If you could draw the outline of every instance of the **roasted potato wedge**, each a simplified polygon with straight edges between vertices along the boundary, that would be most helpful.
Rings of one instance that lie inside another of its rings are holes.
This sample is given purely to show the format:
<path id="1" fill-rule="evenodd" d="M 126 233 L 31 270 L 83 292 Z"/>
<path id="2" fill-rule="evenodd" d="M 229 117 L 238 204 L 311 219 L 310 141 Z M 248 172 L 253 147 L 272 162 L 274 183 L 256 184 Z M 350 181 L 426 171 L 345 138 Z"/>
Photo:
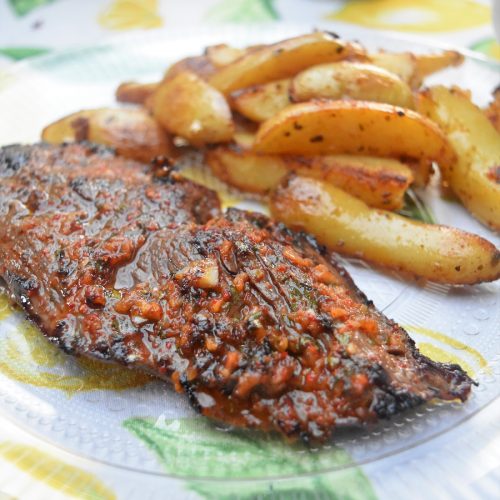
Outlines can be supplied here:
<path id="1" fill-rule="evenodd" d="M 247 118 L 256 122 L 262 122 L 272 117 L 291 103 L 289 96 L 290 78 L 280 80 L 250 87 L 233 92 L 230 96 L 229 101 L 232 108 Z"/>
<path id="2" fill-rule="evenodd" d="M 317 98 L 336 99 L 348 98 L 368 101 L 383 102 L 408 108 L 414 108 L 412 91 L 407 83 L 393 73 L 384 69 L 371 64 L 348 61 L 340 61 L 340 62 L 324 64 L 311 67 L 301 72 L 293 78 L 290 87 L 290 99 L 295 102 L 302 102 Z"/>
<path id="3" fill-rule="evenodd" d="M 63 118 L 45 127 L 42 132 L 42 140 L 54 144 L 71 141 L 80 141 L 85 140 L 114 147 L 118 154 L 144 162 L 148 162 L 157 155 L 169 155 L 171 151 L 171 146 L 168 136 L 156 121 L 142 108 L 134 109 L 130 108 L 118 109 L 101 108 L 99 109 L 79 111 Z"/>
<path id="4" fill-rule="evenodd" d="M 424 78 L 431 74 L 451 66 L 457 66 L 461 64 L 464 59 L 463 55 L 456 51 L 448 50 L 438 54 L 415 54 L 408 52 L 396 53 L 382 52 L 369 54 L 368 58 L 372 63 L 397 75 L 414 89 L 419 88 Z"/>
<path id="5" fill-rule="evenodd" d="M 244 55 L 246 51 L 242 49 L 230 46 L 226 44 L 216 44 L 218 45 L 208 46 L 205 50 L 205 54 L 208 58 L 212 65 L 216 68 L 222 67 L 232 63 L 240 57 Z"/>
<path id="6" fill-rule="evenodd" d="M 446 50 L 438 54 L 415 54 L 416 68 L 416 73 L 417 77 L 422 79 L 432 74 L 449 67 L 455 67 L 461 65 L 464 60 L 464 56 L 460 52 L 452 50 Z"/>
<path id="7" fill-rule="evenodd" d="M 157 88 L 159 84 L 157 82 L 147 83 L 125 82 L 120 84 L 116 90 L 115 95 L 117 101 L 122 102 L 138 104 L 144 104 L 147 98 L 151 96 Z"/>
<path id="8" fill-rule="evenodd" d="M 181 72 L 173 78 L 161 83 L 152 98 L 152 111 L 154 116 L 166 130 L 185 139 L 194 146 L 201 146 L 208 143 L 226 142 L 232 138 L 234 131 L 234 125 L 229 107 L 223 95 L 195 74 L 190 72 Z"/>
<path id="9" fill-rule="evenodd" d="M 323 180 L 332 185 L 342 189 L 373 207 L 389 210 L 399 210 L 403 205 L 405 192 L 413 181 L 414 177 L 410 168 L 396 159 L 348 155 L 327 155 L 325 156 L 299 157 L 288 157 L 287 168 L 300 175 Z"/>
<path id="10" fill-rule="evenodd" d="M 386 211 L 369 208 L 364 202 L 327 183 L 313 179 L 298 176 L 289 178 L 286 183 L 278 188 L 271 197 L 271 209 L 273 217 L 296 229 L 306 230 L 331 249 L 348 256 L 358 257 L 378 265 L 431 281 L 452 284 L 473 284 L 498 279 L 500 275 L 500 252 L 493 244 L 478 236 L 447 226 L 426 224 Z"/>
<path id="11" fill-rule="evenodd" d="M 311 34 L 288 39 L 275 44 L 268 45 L 261 48 L 249 51 L 247 54 L 228 65 L 218 69 L 209 79 L 210 84 L 226 95 L 236 90 L 289 77 L 310 66 L 317 64 L 336 61 L 353 56 L 363 57 L 364 51 L 357 43 L 352 43 L 341 40 L 326 32 L 316 32 Z"/>
<path id="12" fill-rule="evenodd" d="M 207 55 L 203 55 L 201 56 L 195 56 L 182 59 L 170 66 L 165 73 L 162 80 L 165 81 L 172 79 L 180 73 L 187 72 L 193 73 L 200 77 L 201 79 L 206 80 L 218 70 Z"/>
<path id="13" fill-rule="evenodd" d="M 500 135 L 482 111 L 471 102 L 467 94 L 460 89 L 436 86 L 424 91 L 418 101 L 419 109 L 441 126 L 457 154 L 457 162 L 447 165 L 440 165 L 443 180 L 457 196 L 468 210 L 478 219 L 495 230 L 500 230 Z"/>
<path id="14" fill-rule="evenodd" d="M 405 192 L 413 180 L 413 174 L 407 166 L 394 159 L 385 159 L 370 157 L 339 155 L 308 157 L 300 157 L 277 155 L 259 155 L 237 145 L 221 145 L 207 152 L 205 157 L 207 163 L 217 177 L 240 190 L 263 194 L 278 186 L 282 179 L 290 172 L 323 180 L 343 189 L 374 207 L 396 210 L 402 207 Z"/>
<path id="15" fill-rule="evenodd" d="M 263 123 L 257 133 L 252 147 L 255 152 L 269 154 L 321 155 L 326 154 L 360 154 L 372 156 L 434 160 L 448 168 L 455 162 L 455 154 L 443 133 L 435 123 L 414 111 L 386 104 L 362 101 L 313 101 L 289 106 L 272 118 Z"/>
<path id="16" fill-rule="evenodd" d="M 276 155 L 258 155 L 236 144 L 222 145 L 209 150 L 205 154 L 205 160 L 213 172 L 218 178 L 231 185 L 243 191 L 261 194 L 267 194 L 270 190 L 275 188 L 288 173 L 284 157 Z"/>
<path id="17" fill-rule="evenodd" d="M 413 185 L 417 187 L 425 187 L 429 182 L 433 173 L 434 173 L 433 161 L 429 159 L 425 158 L 418 159 L 410 158 L 402 158 L 402 163 L 403 163 L 412 170 L 414 178 Z"/>

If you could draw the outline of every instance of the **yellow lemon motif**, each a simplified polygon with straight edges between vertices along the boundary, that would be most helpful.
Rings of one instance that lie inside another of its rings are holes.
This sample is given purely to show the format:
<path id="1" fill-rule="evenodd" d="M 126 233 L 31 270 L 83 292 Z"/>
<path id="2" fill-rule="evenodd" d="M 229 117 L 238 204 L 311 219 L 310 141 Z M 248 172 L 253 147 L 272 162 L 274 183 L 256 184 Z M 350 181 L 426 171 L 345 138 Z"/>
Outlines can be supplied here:
<path id="1" fill-rule="evenodd" d="M 426 328 L 414 326 L 404 326 L 407 330 L 437 341 L 456 350 L 463 352 L 465 356 L 459 356 L 432 343 L 426 342 L 421 342 L 417 343 L 420 352 L 426 356 L 438 362 L 459 364 L 471 377 L 474 377 L 477 371 L 486 369 L 488 372 L 488 361 L 484 358 L 480 352 L 458 340 L 441 333 Z"/>
<path id="2" fill-rule="evenodd" d="M 491 7 L 470 0 L 353 0 L 348 2 L 338 11 L 328 15 L 327 19 L 343 21 L 372 28 L 386 29 L 402 31 L 421 32 L 455 31 L 474 27 L 489 23 L 491 19 Z"/>
<path id="3" fill-rule="evenodd" d="M 153 380 L 149 375 L 136 371 L 86 358 L 74 358 L 65 354 L 57 347 L 49 343 L 37 329 L 25 321 L 16 331 L 8 333 L 0 343 L 0 372 L 11 379 L 34 386 L 58 389 L 66 392 L 70 397 L 79 391 L 102 390 L 113 390 L 117 391 L 146 385 Z"/>
<path id="4" fill-rule="evenodd" d="M 99 24 L 106 29 L 115 30 L 146 29 L 157 28 L 163 26 L 163 20 L 158 11 L 158 0 L 113 0 L 110 6 L 101 13 L 98 18 Z"/>
<path id="5" fill-rule="evenodd" d="M 112 500 L 116 498 L 115 494 L 96 477 L 88 472 L 67 464 L 31 446 L 8 441 L 0 442 L 0 457 L 12 464 L 35 479 L 42 482 L 55 489 L 62 494 L 81 499 L 104 500 Z"/>

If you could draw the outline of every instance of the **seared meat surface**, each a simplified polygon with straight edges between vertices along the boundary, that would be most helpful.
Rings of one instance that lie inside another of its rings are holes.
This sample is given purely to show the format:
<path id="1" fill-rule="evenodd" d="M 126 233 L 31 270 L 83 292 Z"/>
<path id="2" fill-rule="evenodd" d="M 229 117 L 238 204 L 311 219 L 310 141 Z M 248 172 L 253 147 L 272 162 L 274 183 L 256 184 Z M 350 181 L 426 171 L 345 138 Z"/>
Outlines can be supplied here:
<path id="1" fill-rule="evenodd" d="M 337 425 L 370 423 L 434 398 L 466 400 L 473 382 L 459 366 L 436 363 L 419 354 L 406 332 L 375 309 L 330 254 L 307 235 L 294 233 L 262 216 L 236 210 L 221 215 L 215 194 L 157 165 L 156 172 L 142 165 L 113 156 L 110 152 L 84 145 L 56 146 L 5 147 L 0 154 L 0 273 L 13 296 L 45 335 L 67 352 L 120 363 L 172 381 L 177 391 L 185 392 L 193 406 L 204 415 L 239 426 L 278 431 L 291 438 L 326 440 Z"/>

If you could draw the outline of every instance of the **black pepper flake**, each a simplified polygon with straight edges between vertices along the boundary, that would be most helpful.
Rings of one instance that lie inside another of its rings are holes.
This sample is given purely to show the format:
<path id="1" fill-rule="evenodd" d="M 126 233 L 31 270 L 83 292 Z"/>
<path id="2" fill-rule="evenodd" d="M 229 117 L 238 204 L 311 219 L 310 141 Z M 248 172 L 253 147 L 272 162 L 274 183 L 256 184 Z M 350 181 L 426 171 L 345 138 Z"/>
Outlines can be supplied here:
<path id="1" fill-rule="evenodd" d="M 302 130 L 303 128 L 303 126 L 297 122 L 294 122 L 293 126 L 295 130 Z"/>
<path id="2" fill-rule="evenodd" d="M 461 266 L 459 265 L 457 266 L 455 266 L 455 269 L 458 273 L 461 269 Z"/>
<path id="3" fill-rule="evenodd" d="M 284 132 L 284 136 L 287 137 L 289 137 L 291 135 L 289 131 L 285 131 L 287 132 Z"/>
<path id="4" fill-rule="evenodd" d="M 397 112 L 398 116 L 403 117 L 401 116 L 405 116 L 405 113 L 403 111 L 399 110 Z"/>
<path id="5" fill-rule="evenodd" d="M 343 46 L 339 46 L 336 50 L 337 53 L 339 54 L 343 52 L 344 48 Z"/>
<path id="6" fill-rule="evenodd" d="M 322 142 L 324 138 L 323 135 L 317 135 L 312 137 L 311 136 L 310 141 L 311 143 Z"/>

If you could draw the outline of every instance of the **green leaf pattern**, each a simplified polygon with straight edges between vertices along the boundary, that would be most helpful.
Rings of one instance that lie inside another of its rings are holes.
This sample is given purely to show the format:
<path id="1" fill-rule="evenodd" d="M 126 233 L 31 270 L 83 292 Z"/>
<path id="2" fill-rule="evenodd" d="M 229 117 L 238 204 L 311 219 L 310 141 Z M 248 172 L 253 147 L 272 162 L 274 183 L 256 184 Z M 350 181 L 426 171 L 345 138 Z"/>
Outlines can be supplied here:
<path id="1" fill-rule="evenodd" d="M 210 9 L 205 16 L 207 21 L 220 22 L 232 22 L 236 23 L 269 21 L 278 20 L 279 16 L 273 4 L 273 0 L 222 0 Z"/>
<path id="2" fill-rule="evenodd" d="M 345 451 L 335 446 L 327 450 L 313 452 L 301 445 L 286 444 L 279 438 L 259 435 L 243 431 L 222 432 L 206 419 L 200 418 L 176 419 L 159 421 L 143 418 L 133 418 L 125 421 L 124 426 L 147 445 L 154 452 L 167 472 L 182 476 L 193 476 L 226 479 L 224 483 L 209 481 L 190 481 L 188 487 L 208 499 L 232 499 L 236 493 L 239 499 L 262 498 L 324 498 L 362 500 L 376 498 L 369 482 L 360 468 L 350 466 L 327 475 L 271 482 L 267 481 L 254 481 L 246 483 L 244 488 L 238 486 L 236 490 L 227 481 L 237 479 L 282 476 L 294 477 L 324 469 L 352 465 L 353 461 Z"/>
<path id="3" fill-rule="evenodd" d="M 27 14 L 33 10 L 41 6 L 54 2 L 56 0 L 8 0 L 11 6 L 15 13 L 19 16 L 23 16 Z"/>
<path id="4" fill-rule="evenodd" d="M 5 47 L 0 49 L 0 55 L 2 55 L 16 61 L 35 56 L 42 55 L 47 53 L 51 50 L 46 48 L 40 47 Z"/>

